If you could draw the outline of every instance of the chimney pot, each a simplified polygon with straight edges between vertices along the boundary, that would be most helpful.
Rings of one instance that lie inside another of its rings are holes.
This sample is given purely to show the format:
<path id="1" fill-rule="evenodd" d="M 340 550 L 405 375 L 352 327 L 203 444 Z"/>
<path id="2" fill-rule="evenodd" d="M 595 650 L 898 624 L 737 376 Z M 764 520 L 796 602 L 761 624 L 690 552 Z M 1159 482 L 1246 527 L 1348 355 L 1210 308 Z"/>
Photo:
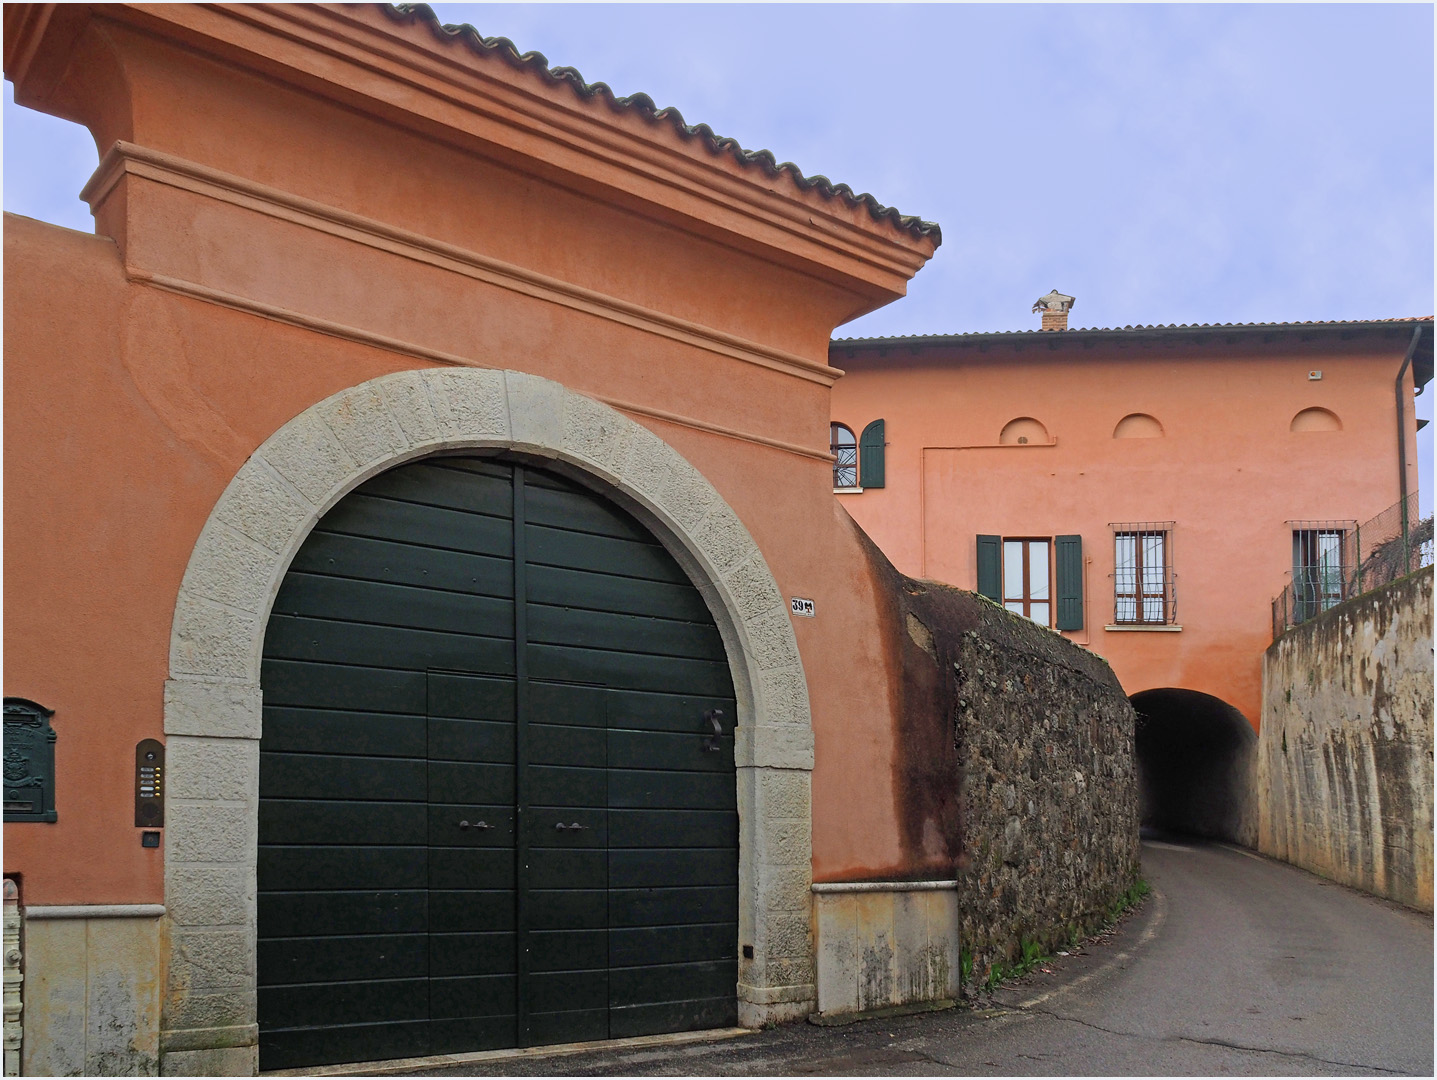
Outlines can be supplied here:
<path id="1" fill-rule="evenodd" d="M 1054 289 L 1034 302 L 1032 310 L 1035 313 L 1042 312 L 1041 329 L 1045 331 L 1054 330 L 1066 330 L 1068 326 L 1068 313 L 1075 303 L 1075 298 L 1061 293 Z"/>

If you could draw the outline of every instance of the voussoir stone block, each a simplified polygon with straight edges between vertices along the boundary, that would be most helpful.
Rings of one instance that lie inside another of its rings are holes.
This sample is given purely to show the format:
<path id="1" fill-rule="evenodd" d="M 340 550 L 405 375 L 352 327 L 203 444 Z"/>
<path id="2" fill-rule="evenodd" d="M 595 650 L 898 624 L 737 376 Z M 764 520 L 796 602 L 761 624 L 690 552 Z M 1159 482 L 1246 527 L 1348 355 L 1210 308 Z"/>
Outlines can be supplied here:
<path id="1" fill-rule="evenodd" d="M 566 391 L 561 384 L 530 374 L 507 370 L 503 374 L 508 406 L 510 443 L 516 449 L 547 457 L 555 457 L 563 443 L 564 421 Z"/>
<path id="2" fill-rule="evenodd" d="M 179 872 L 167 875 L 165 897 L 167 915 L 175 926 L 186 927 L 246 925 L 255 901 L 255 872 L 247 867 L 186 867 Z"/>
<path id="3" fill-rule="evenodd" d="M 261 690 L 256 684 L 173 679 L 166 681 L 164 693 L 164 727 L 167 735 L 187 735 L 242 739 L 259 739 L 261 731 Z"/>
<path id="4" fill-rule="evenodd" d="M 425 370 L 419 374 L 428 389 L 440 437 L 462 441 L 476 441 L 486 437 L 502 438 L 509 432 L 503 372 L 489 369 L 447 368 Z"/>
<path id="5" fill-rule="evenodd" d="M 724 585 L 732 597 L 734 604 L 743 620 L 753 620 L 788 613 L 777 584 L 760 554 L 750 559 L 728 573 L 724 578 Z"/>
<path id="6" fill-rule="evenodd" d="M 219 678 L 252 679 L 257 673 L 258 615 L 229 608 L 180 592 L 173 625 L 170 667 L 172 673 L 210 676 Z"/>
<path id="7" fill-rule="evenodd" d="M 811 859 L 811 822 L 805 817 L 773 819 L 758 831 L 755 856 L 762 863 L 789 865 L 804 865 L 806 860 Z"/>
<path id="8" fill-rule="evenodd" d="M 572 392 L 565 395 L 562 446 L 566 456 L 588 463 L 607 480 L 616 483 L 620 482 L 629 442 L 640 426 L 609 407 L 584 396 Z"/>
<path id="9" fill-rule="evenodd" d="M 667 513 L 670 519 L 685 531 L 691 529 L 701 521 L 717 499 L 717 493 L 703 475 L 690 462 L 670 449 L 671 458 L 656 501 Z"/>
<path id="10" fill-rule="evenodd" d="M 164 1051 L 161 1060 L 161 1076 L 252 1076 L 258 1073 L 258 1045 L 249 1045 L 190 1051 Z"/>
<path id="11" fill-rule="evenodd" d="M 376 384 L 366 383 L 343 391 L 318 404 L 315 410 L 352 459 L 361 467 L 395 458 L 410 447 L 405 434 L 387 408 L 384 396 Z"/>
<path id="12" fill-rule="evenodd" d="M 757 770 L 757 805 L 754 812 L 763 820 L 782 818 L 792 818 L 811 819 L 811 777 L 808 771 L 762 768 Z"/>
<path id="13" fill-rule="evenodd" d="M 806 725 L 810 724 L 810 709 L 805 676 L 801 666 L 760 672 L 756 688 L 756 711 L 761 722 L 775 724 L 798 723 Z"/>
<path id="14" fill-rule="evenodd" d="M 342 487 L 356 473 L 356 464 L 335 436 L 314 411 L 307 411 L 294 418 L 273 434 L 256 453 L 302 495 L 317 507 L 325 505 L 333 492 Z"/>
<path id="15" fill-rule="evenodd" d="M 625 486 L 640 493 L 654 503 L 659 503 L 675 459 L 679 457 L 675 450 L 642 424 L 637 424 L 629 440 L 622 475 Z"/>
<path id="16" fill-rule="evenodd" d="M 163 1005 L 164 1028 L 168 1031 L 191 1029 L 209 1029 L 241 1026 L 255 1023 L 257 994 L 251 990 L 236 989 L 208 990 L 174 987 L 167 994 Z"/>
<path id="17" fill-rule="evenodd" d="M 759 724 L 748 725 L 740 731 L 740 745 L 736 748 L 737 764 L 790 769 L 812 770 L 814 758 L 814 742 L 812 730 L 808 725 L 792 724 Z"/>
<path id="18" fill-rule="evenodd" d="M 785 613 L 781 612 L 769 617 L 747 620 L 744 625 L 747 633 L 748 647 L 760 671 L 798 666 L 801 662 L 790 617 Z"/>
<path id="19" fill-rule="evenodd" d="M 253 865 L 255 858 L 255 832 L 257 824 L 254 808 L 215 803 L 196 805 L 172 805 L 167 808 L 167 876 L 181 864 L 190 863 Z"/>
<path id="20" fill-rule="evenodd" d="M 441 438 L 441 430 L 426 385 L 418 371 L 406 371 L 383 377 L 373 381 L 372 385 L 381 393 L 391 415 L 406 439 L 412 446 L 433 443 Z"/>
<path id="21" fill-rule="evenodd" d="M 811 853 L 804 853 L 803 861 L 787 865 L 774 865 L 767 863 L 757 863 L 760 887 L 768 904 L 775 910 L 806 910 L 811 903 L 812 891 Z"/>
<path id="22" fill-rule="evenodd" d="M 171 736 L 167 742 L 168 796 L 173 799 L 198 800 L 247 801 L 258 797 L 258 741 L 252 740 L 180 736 Z"/>
<path id="23" fill-rule="evenodd" d="M 771 965 L 775 958 L 789 957 L 805 959 L 812 955 L 810 915 L 805 911 L 773 912 L 760 923 L 759 939 L 755 947 L 762 947 Z"/>
<path id="24" fill-rule="evenodd" d="M 173 989 L 231 988 L 244 986 L 253 981 L 254 967 L 253 937 L 247 930 L 226 930 L 207 932 L 177 930 L 173 933 L 168 986 Z"/>
<path id="25" fill-rule="evenodd" d="M 738 517 L 722 502 L 716 501 L 708 514 L 693 530 L 693 539 L 718 574 L 723 576 L 742 563 L 759 554 L 759 549 Z"/>
<path id="26" fill-rule="evenodd" d="M 250 612 L 259 612 L 268 598 L 270 580 L 276 569 L 275 553 L 224 523 L 211 520 L 204 526 L 182 581 L 182 591 Z"/>
<path id="27" fill-rule="evenodd" d="M 273 553 L 283 553 L 292 538 L 306 528 L 316 516 L 315 507 L 301 499 L 262 461 L 252 457 L 239 471 L 226 489 L 215 509 L 211 520 L 223 522 Z"/>

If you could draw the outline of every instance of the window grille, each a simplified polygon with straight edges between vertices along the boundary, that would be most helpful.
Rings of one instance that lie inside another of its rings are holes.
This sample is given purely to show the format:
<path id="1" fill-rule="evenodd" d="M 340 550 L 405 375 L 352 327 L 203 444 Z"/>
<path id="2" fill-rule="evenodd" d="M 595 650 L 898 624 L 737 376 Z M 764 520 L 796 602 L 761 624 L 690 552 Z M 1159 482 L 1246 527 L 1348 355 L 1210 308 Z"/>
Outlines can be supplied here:
<path id="1" fill-rule="evenodd" d="M 1176 623 L 1176 576 L 1173 570 L 1173 521 L 1109 523 L 1114 535 L 1115 568 L 1114 575 L 1114 625 L 1167 625 Z"/>
<path id="2" fill-rule="evenodd" d="M 830 452 L 834 455 L 833 472 L 833 485 L 835 489 L 856 488 L 858 484 L 858 448 L 857 441 L 851 429 L 840 423 L 830 423 Z"/>
<path id="3" fill-rule="evenodd" d="M 1355 549 L 1357 522 L 1352 520 L 1288 521 L 1293 536 L 1292 615 L 1295 623 L 1300 623 L 1334 607 L 1354 594 L 1356 570 L 1359 562 Z"/>

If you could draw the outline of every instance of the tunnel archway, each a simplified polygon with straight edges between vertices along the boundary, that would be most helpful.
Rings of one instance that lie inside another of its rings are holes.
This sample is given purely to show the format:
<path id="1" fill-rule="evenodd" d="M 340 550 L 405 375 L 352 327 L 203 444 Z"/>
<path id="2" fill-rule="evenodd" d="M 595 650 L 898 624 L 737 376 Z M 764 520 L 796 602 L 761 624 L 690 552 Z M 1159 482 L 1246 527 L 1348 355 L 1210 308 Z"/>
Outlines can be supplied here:
<path id="1" fill-rule="evenodd" d="M 1140 818 L 1143 828 L 1254 845 L 1256 829 L 1251 776 L 1256 752 L 1256 733 L 1240 711 L 1215 696 L 1179 688 L 1160 688 L 1133 694 L 1130 699 L 1136 711 L 1135 745 L 1140 795 Z"/>

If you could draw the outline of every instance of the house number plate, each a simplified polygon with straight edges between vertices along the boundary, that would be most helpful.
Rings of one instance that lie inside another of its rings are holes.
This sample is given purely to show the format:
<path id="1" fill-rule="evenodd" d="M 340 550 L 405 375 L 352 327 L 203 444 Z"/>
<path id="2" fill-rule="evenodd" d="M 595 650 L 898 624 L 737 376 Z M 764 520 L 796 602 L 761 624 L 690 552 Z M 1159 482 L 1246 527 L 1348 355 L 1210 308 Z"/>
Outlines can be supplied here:
<path id="1" fill-rule="evenodd" d="M 793 597 L 791 600 L 791 611 L 794 616 L 815 617 L 815 605 L 812 599 Z"/>

